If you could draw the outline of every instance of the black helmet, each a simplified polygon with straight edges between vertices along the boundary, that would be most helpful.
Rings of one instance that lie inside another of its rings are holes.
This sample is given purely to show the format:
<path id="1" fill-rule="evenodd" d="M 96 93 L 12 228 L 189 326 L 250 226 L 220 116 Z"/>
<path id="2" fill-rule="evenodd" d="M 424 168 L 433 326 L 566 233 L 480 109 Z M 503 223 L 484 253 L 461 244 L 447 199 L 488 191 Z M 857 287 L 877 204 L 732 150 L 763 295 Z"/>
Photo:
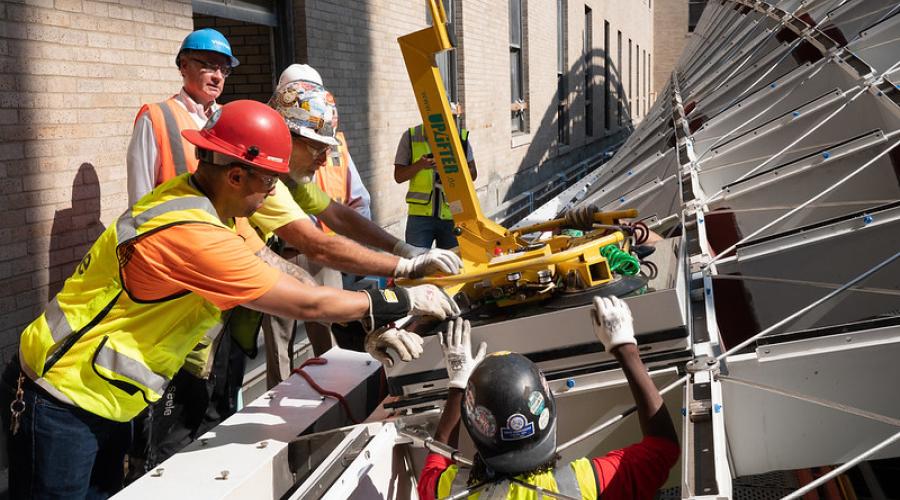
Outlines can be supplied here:
<path id="1" fill-rule="evenodd" d="M 519 353 L 497 352 L 489 355 L 474 369 L 469 379 L 462 405 L 463 421 L 481 457 L 488 466 L 498 473 L 514 475 L 532 470 L 550 462 L 556 451 L 556 413 L 555 402 L 545 379 L 537 366 Z"/>

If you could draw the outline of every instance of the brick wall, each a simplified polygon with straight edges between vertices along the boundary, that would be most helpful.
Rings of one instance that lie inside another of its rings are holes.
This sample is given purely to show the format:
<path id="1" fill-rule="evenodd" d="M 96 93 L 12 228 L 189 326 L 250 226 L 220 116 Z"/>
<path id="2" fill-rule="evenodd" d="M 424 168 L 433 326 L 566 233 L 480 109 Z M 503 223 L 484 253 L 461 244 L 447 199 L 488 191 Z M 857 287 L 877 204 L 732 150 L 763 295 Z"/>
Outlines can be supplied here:
<path id="1" fill-rule="evenodd" d="M 141 103 L 157 101 L 177 91 L 181 81 L 173 58 L 183 37 L 192 29 L 190 0 L 177 0 L 104 2 L 88 0 L 8 0 L 0 4 L 0 214 L 0 294 L 0 352 L 4 361 L 14 353 L 21 329 L 40 314 L 44 306 L 85 253 L 90 243 L 126 206 L 124 157 L 133 119 Z"/>
<path id="2" fill-rule="evenodd" d="M 655 50 L 656 56 L 653 60 L 655 74 L 653 82 L 653 90 L 658 93 L 665 87 L 681 55 L 691 36 L 688 30 L 688 0 L 656 0 L 656 4 L 654 16 L 654 29 L 656 33 Z"/>
<path id="3" fill-rule="evenodd" d="M 470 130 L 479 172 L 476 187 L 485 213 L 518 194 L 544 184 L 566 166 L 592 154 L 611 141 L 620 130 L 603 131 L 602 82 L 603 20 L 611 20 L 614 30 L 622 30 L 626 44 L 629 37 L 644 49 L 653 46 L 652 13 L 648 0 L 640 0 L 626 10 L 601 1 L 568 2 L 569 115 L 571 135 L 570 146 L 556 147 L 556 0 L 523 0 L 528 15 L 525 28 L 530 125 L 528 134 L 513 138 L 510 130 L 508 3 L 485 0 L 455 0 L 458 39 L 462 49 L 458 55 L 460 97 L 465 109 L 464 124 Z M 295 37 L 298 62 L 308 62 L 321 72 L 326 86 L 335 94 L 351 153 L 372 196 L 374 218 L 396 234 L 402 234 L 406 216 L 405 187 L 393 181 L 393 159 L 401 131 L 421 121 L 396 39 L 400 35 L 426 27 L 425 4 L 419 0 L 340 2 L 329 0 L 301 0 L 294 3 Z M 595 58 L 594 137 L 585 138 L 584 123 L 582 35 L 585 4 L 593 9 Z"/>
<path id="4" fill-rule="evenodd" d="M 267 26 L 208 16 L 195 13 L 193 17 L 195 29 L 213 28 L 219 31 L 229 40 L 235 56 L 241 63 L 226 80 L 220 104 L 240 99 L 249 99 L 265 102 L 270 98 L 277 76 L 273 74 L 271 29 Z"/>

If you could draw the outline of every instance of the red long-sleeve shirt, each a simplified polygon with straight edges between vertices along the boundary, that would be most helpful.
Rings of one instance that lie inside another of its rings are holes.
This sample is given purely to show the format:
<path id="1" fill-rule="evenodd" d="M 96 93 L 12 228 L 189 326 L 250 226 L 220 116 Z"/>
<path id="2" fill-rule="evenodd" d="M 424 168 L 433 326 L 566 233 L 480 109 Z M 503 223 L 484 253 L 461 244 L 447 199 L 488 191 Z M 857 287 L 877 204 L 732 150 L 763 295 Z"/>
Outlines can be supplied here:
<path id="1" fill-rule="evenodd" d="M 663 438 L 648 436 L 638 443 L 622 449 L 612 451 L 601 457 L 593 457 L 592 462 L 598 487 L 598 498 L 601 493 L 604 500 L 625 499 L 652 499 L 668 478 L 670 469 L 675 465 L 679 456 L 679 447 L 677 443 Z M 419 500 L 435 500 L 439 477 L 452 464 L 450 460 L 433 453 L 428 455 L 418 483 Z"/>

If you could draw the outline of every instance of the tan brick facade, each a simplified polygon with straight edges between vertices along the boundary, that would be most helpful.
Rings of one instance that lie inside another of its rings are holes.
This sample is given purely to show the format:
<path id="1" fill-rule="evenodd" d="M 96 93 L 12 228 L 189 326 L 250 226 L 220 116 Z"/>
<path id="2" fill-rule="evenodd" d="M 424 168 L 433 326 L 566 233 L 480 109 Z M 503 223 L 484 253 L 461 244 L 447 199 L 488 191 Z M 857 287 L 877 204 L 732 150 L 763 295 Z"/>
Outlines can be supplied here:
<path id="1" fill-rule="evenodd" d="M 183 37 L 193 28 L 191 2 L 125 0 L 113 3 L 87 0 L 30 0 L 23 2 L 7 1 L 0 5 L 0 211 L 0 316 L 0 347 L 4 361 L 14 353 L 21 329 L 39 315 L 45 303 L 60 287 L 96 237 L 126 207 L 125 152 L 134 117 L 142 102 L 155 102 L 178 90 L 180 79 L 173 57 Z"/>
<path id="2" fill-rule="evenodd" d="M 667 83 L 670 75 L 689 40 L 691 35 L 688 31 L 688 0 L 655 0 L 656 4 L 654 17 L 655 45 L 656 60 L 654 62 L 657 68 L 653 82 L 653 91 L 659 93 Z"/>
<path id="3" fill-rule="evenodd" d="M 455 0 L 457 37 L 459 42 L 459 94 L 465 110 L 464 125 L 469 129 L 479 173 L 476 185 L 484 211 L 488 213 L 506 200 L 550 181 L 562 168 L 597 151 L 619 129 L 603 130 L 603 21 L 610 21 L 613 30 L 612 43 L 616 43 L 615 32 L 620 31 L 644 50 L 653 46 L 652 11 L 647 0 L 641 0 L 636 8 L 620 9 L 601 1 L 567 2 L 570 145 L 556 147 L 556 2 L 552 0 L 522 0 L 525 8 L 526 60 L 529 115 L 529 133 L 513 138 L 510 125 L 509 26 L 507 2 L 484 0 Z M 321 72 L 326 85 L 335 94 L 351 151 L 372 196 L 375 218 L 398 235 L 405 222 L 404 186 L 393 181 L 393 159 L 402 130 L 421 122 L 396 40 L 398 36 L 425 27 L 425 3 L 419 0 L 354 2 L 308 1 L 295 3 L 294 19 L 303 17 L 305 29 L 296 31 L 297 59 L 309 62 Z M 587 140 L 584 131 L 582 32 L 585 6 L 592 8 L 594 53 L 595 135 Z M 623 61 L 627 66 L 627 47 L 623 48 Z M 642 66 L 639 77 L 643 83 L 646 76 Z"/>
<path id="4" fill-rule="evenodd" d="M 5 216 L 0 222 L 0 306 L 0 346 L 4 360 L 10 357 L 23 326 L 35 318 L 84 254 L 89 244 L 126 206 L 124 156 L 134 117 L 141 103 L 158 101 L 176 92 L 181 81 L 173 60 L 181 39 L 196 27 L 215 26 L 228 34 L 243 65 L 229 78 L 224 101 L 241 96 L 265 101 L 272 89 L 271 28 L 195 15 L 188 0 L 158 1 L 28 0 L 24 3 L 4 2 L 0 9 L 0 205 Z M 557 145 L 556 0 L 524 0 L 524 45 L 528 115 L 527 133 L 514 135 L 510 126 L 509 25 L 507 1 L 455 0 L 460 97 L 465 109 L 464 124 L 471 132 L 479 173 L 476 187 L 486 214 L 521 193 L 549 184 L 567 167 L 595 153 L 627 131 L 629 108 L 637 121 L 647 110 L 644 50 L 655 60 L 653 12 L 647 0 L 631 1 L 627 9 L 600 0 L 566 1 L 569 145 Z M 421 122 L 396 37 L 426 26 L 425 3 L 419 0 L 341 2 L 330 0 L 294 0 L 294 59 L 314 65 L 338 100 L 341 122 L 354 158 L 370 192 L 376 221 L 398 235 L 405 225 L 405 187 L 393 181 L 393 159 L 402 130 Z M 585 136 L 583 41 L 585 6 L 592 14 L 593 136 Z M 605 110 L 603 72 L 607 48 L 612 58 L 612 106 Z M 621 74 L 623 91 L 633 90 L 622 107 L 626 115 L 621 128 L 614 115 Z M 628 40 L 642 51 L 628 67 Z M 610 47 L 604 47 L 604 22 L 610 23 Z M 622 32 L 622 61 L 618 61 L 617 33 Z M 612 114 L 610 130 L 605 128 L 604 112 Z"/>

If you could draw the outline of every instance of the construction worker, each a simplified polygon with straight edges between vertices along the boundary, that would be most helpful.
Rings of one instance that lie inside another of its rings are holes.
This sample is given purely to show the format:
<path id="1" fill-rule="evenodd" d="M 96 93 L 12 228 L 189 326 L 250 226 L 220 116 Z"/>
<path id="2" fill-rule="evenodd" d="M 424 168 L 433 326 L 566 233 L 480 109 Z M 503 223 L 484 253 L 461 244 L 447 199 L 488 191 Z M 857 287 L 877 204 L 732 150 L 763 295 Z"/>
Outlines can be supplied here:
<path id="1" fill-rule="evenodd" d="M 424 126 L 421 124 L 405 131 L 402 135 L 395 154 L 394 175 L 395 181 L 399 184 L 409 181 L 409 186 L 406 198 L 408 213 L 405 235 L 406 242 L 417 247 L 431 248 L 434 243 L 437 248 L 448 249 L 454 248 L 459 245 L 453 232 L 454 227 L 451 210 L 443 191 L 440 178 L 435 168 L 435 163 L 425 135 Z M 468 130 L 459 127 L 459 131 L 472 180 L 476 179 L 477 171 Z M 458 119 L 462 112 L 461 104 L 451 103 L 451 110 Z"/>
<path id="2" fill-rule="evenodd" d="M 221 107 L 202 131 L 185 131 L 182 135 L 198 148 L 198 166 L 195 174 L 183 174 L 165 183 L 126 211 L 104 231 L 42 315 L 27 327 L 20 338 L 19 356 L 8 365 L 3 378 L 16 392 L 7 412 L 11 497 L 105 498 L 122 487 L 124 455 L 131 437 L 131 420 L 150 403 L 159 400 L 169 382 L 206 330 L 219 323 L 223 312 L 241 304 L 260 311 L 302 319 L 359 320 L 368 328 L 371 342 L 383 337 L 402 338 L 411 354 L 421 353 L 421 338 L 386 326 L 405 315 L 423 314 L 443 319 L 460 311 L 444 293 L 432 285 L 362 293 L 306 285 L 265 264 L 251 252 L 234 228 L 237 218 L 250 216 L 274 190 L 278 175 L 286 173 L 291 152 L 290 134 L 281 117 L 266 105 L 252 101 L 237 101 Z"/>
<path id="3" fill-rule="evenodd" d="M 129 457 L 129 480 L 148 470 L 236 411 L 245 360 L 241 351 L 254 352 L 261 316 L 238 309 L 230 315 L 227 335 L 221 335 L 222 328 L 213 329 L 198 343 L 160 401 L 150 408 L 136 428 L 135 446 Z M 161 103 L 142 106 L 137 116 L 127 158 L 129 199 L 133 203 L 180 172 L 193 172 L 197 165 L 194 145 L 178 135 L 180 131 L 200 129 L 219 108 L 215 101 L 222 92 L 225 79 L 238 63 L 225 36 L 212 29 L 194 31 L 185 38 L 176 57 L 176 63 L 182 76 L 183 88 L 179 94 Z M 273 233 L 303 252 L 309 260 L 353 273 L 392 276 L 424 275 L 437 271 L 456 274 L 462 264 L 455 255 L 429 253 L 412 249 L 385 233 L 372 246 L 401 253 L 406 257 L 375 252 L 344 238 L 330 238 L 317 228 L 297 204 L 286 186 L 278 180 L 273 192 L 250 218 L 251 224 L 268 238 Z M 265 245 L 248 224 L 238 224 L 238 229 L 253 252 L 267 263 L 296 277 L 309 276 L 303 269 L 288 264 Z M 289 361 L 278 365 L 280 379 L 286 378 L 290 371 Z M 272 351 L 287 352 L 285 346 Z"/>
<path id="4" fill-rule="evenodd" d="M 363 183 L 355 163 L 350 153 L 344 133 L 338 129 L 335 134 L 335 138 L 338 143 L 330 149 L 325 165 L 318 169 L 314 177 L 315 184 L 334 201 L 347 206 L 355 210 L 364 217 L 371 220 L 370 194 Z M 281 73 L 276 89 L 292 82 L 302 81 L 311 82 L 324 87 L 323 79 L 316 69 L 306 64 L 292 64 Z M 317 220 L 317 225 L 330 234 L 334 233 L 321 220 Z"/>
<path id="5" fill-rule="evenodd" d="M 599 457 L 579 459 L 566 464 L 557 463 L 557 409 L 553 395 L 540 369 L 525 357 L 515 353 L 499 352 L 485 356 L 486 347 L 483 342 L 477 354 L 472 355 L 469 321 L 453 319 L 440 339 L 449 378 L 449 395 L 435 434 L 434 440 L 457 447 L 460 415 L 477 449 L 474 466 L 468 474 L 445 458 L 434 453 L 428 455 L 418 485 L 419 499 L 443 498 L 477 488 L 479 492 L 466 497 L 518 499 L 540 498 L 536 488 L 543 488 L 545 498 L 557 491 L 568 498 L 652 499 L 666 480 L 679 455 L 678 438 L 664 402 L 639 357 L 629 307 L 617 298 L 595 297 L 594 301 L 595 333 L 607 352 L 611 352 L 620 363 L 635 399 L 644 438 L 641 442 Z"/>

